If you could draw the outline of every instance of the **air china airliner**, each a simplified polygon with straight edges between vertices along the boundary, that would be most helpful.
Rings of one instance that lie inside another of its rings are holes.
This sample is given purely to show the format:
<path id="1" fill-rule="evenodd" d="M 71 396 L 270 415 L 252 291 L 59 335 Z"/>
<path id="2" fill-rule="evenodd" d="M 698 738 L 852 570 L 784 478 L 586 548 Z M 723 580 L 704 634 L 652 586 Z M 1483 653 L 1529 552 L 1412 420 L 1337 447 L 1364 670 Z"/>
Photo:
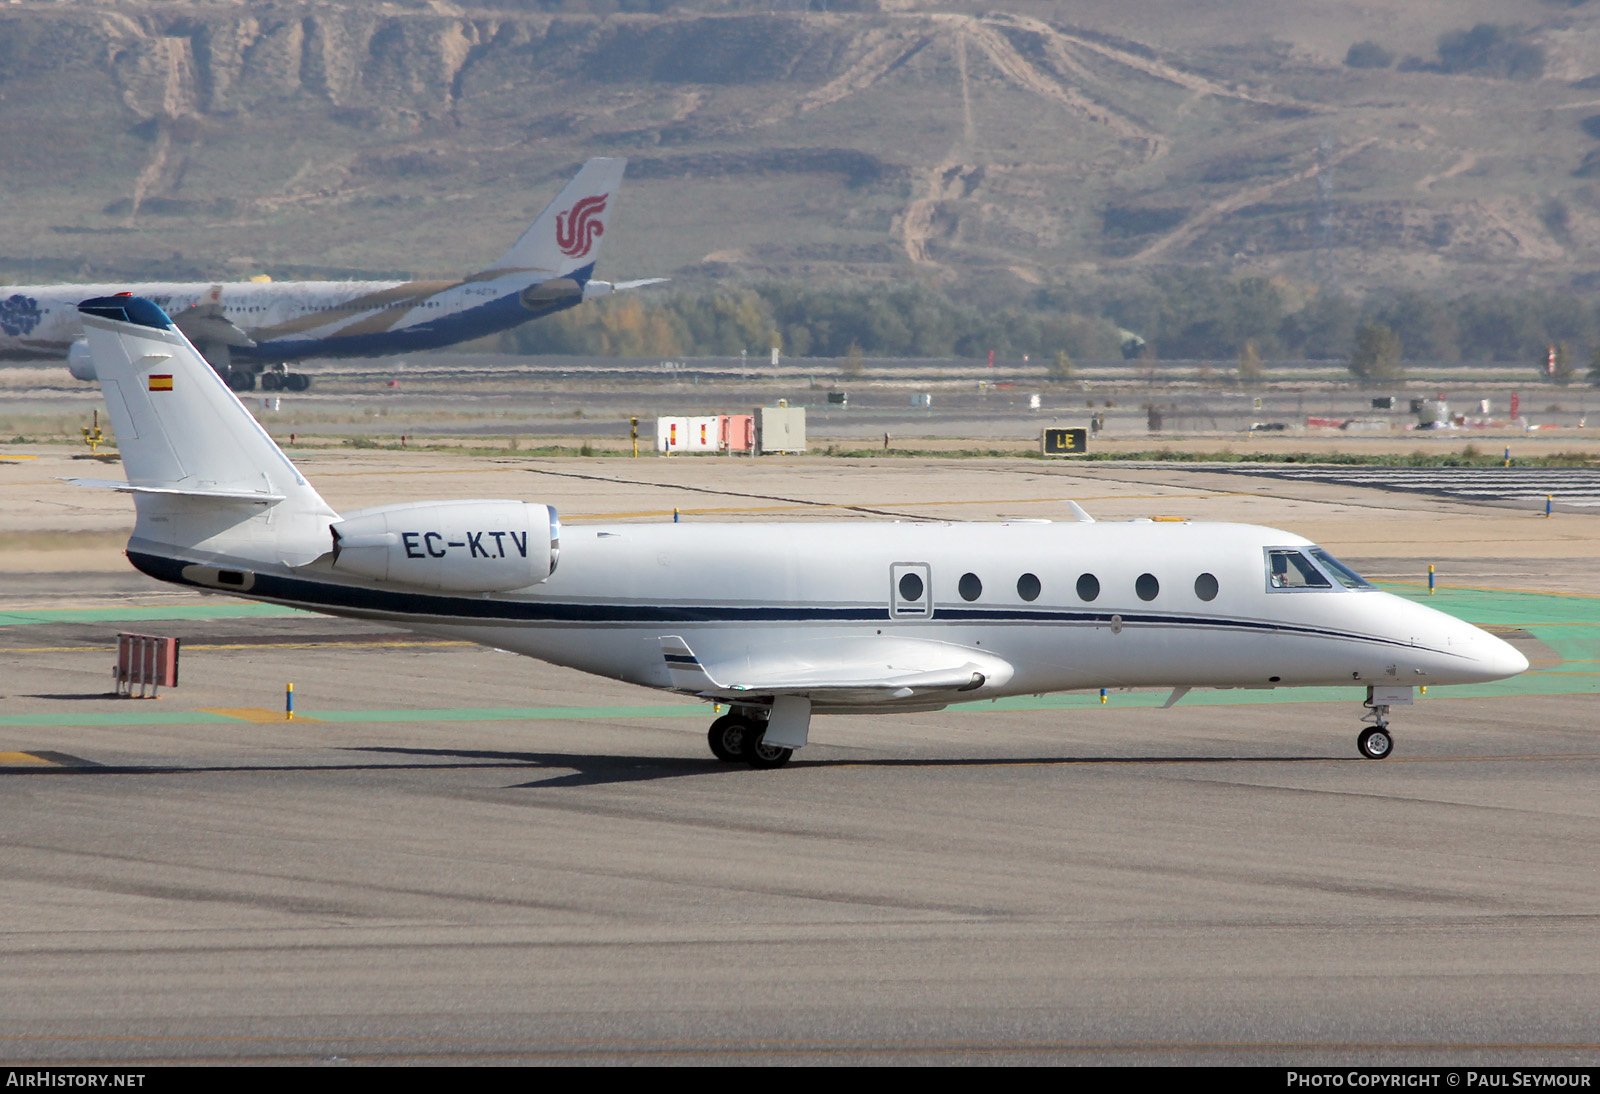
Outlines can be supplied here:
<path id="1" fill-rule="evenodd" d="M 127 291 L 159 304 L 234 390 L 305 390 L 310 377 L 286 370 L 286 363 L 317 358 L 381 356 L 436 349 L 492 334 L 614 292 L 661 282 L 661 277 L 613 284 L 592 279 L 600 243 L 614 214 L 626 159 L 592 158 L 505 254 L 484 270 L 453 281 L 370 282 L 366 281 L 105 284 L 87 285 L 0 286 L 0 360 L 66 359 L 78 379 L 95 379 L 77 306 L 81 300 Z"/>

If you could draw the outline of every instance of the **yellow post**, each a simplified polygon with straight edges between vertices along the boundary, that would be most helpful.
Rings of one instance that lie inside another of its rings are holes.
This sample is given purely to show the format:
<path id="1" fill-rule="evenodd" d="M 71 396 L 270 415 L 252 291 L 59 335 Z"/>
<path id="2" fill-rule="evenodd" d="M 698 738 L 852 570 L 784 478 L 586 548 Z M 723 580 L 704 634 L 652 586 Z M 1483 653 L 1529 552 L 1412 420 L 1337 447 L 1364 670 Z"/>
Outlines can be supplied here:
<path id="1" fill-rule="evenodd" d="M 84 441 L 91 448 L 91 454 L 97 454 L 98 447 L 104 440 L 103 433 L 98 424 L 98 409 L 93 411 L 93 428 L 85 427 L 81 429 Z"/>
<path id="2" fill-rule="evenodd" d="M 630 419 L 630 423 L 632 444 L 632 454 L 633 458 L 637 458 L 638 454 L 638 418 L 635 416 Z"/>

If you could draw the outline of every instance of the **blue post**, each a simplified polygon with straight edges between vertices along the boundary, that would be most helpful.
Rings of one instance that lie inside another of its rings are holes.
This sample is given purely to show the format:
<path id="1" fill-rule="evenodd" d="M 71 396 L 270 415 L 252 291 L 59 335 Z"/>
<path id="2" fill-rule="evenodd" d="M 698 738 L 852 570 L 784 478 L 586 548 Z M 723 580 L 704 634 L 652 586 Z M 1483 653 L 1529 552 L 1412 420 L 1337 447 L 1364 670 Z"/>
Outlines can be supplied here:
<path id="1" fill-rule="evenodd" d="M 673 515 L 673 522 L 677 524 L 680 520 L 680 516 L 679 509 L 675 507 Z"/>
<path id="2" fill-rule="evenodd" d="M 1552 514 L 1553 495 L 1547 494 L 1545 517 L 1549 518 Z"/>
<path id="3" fill-rule="evenodd" d="M 1510 461 L 1510 451 L 1508 445 L 1504 450 L 1504 461 L 1503 466 L 1509 469 Z"/>
<path id="4" fill-rule="evenodd" d="M 1430 596 L 1434 594 L 1435 588 L 1435 568 L 1433 564 L 1429 564 L 1428 571 L 1428 591 Z"/>
<path id="5" fill-rule="evenodd" d="M 1099 692 L 1099 698 L 1102 705 L 1106 704 L 1107 700 L 1107 688 L 1101 688 Z"/>
<path id="6" fill-rule="evenodd" d="M 286 685 L 285 702 L 285 710 L 286 720 L 293 720 L 294 716 L 293 702 L 294 694 L 294 684 L 291 682 Z"/>

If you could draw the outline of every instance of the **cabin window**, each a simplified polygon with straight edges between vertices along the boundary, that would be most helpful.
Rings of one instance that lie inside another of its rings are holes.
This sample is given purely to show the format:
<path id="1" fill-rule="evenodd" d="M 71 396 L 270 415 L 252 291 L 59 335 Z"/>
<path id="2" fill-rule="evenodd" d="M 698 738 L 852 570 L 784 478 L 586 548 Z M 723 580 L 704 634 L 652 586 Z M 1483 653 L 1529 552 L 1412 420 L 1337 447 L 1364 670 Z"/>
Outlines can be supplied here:
<path id="1" fill-rule="evenodd" d="M 1219 585 L 1217 578 L 1209 573 L 1202 573 L 1196 578 L 1194 586 L 1196 596 L 1202 601 L 1208 602 L 1213 600 L 1218 595 Z"/>
<path id="2" fill-rule="evenodd" d="M 982 592 L 982 583 L 978 576 L 970 572 L 965 574 L 959 579 L 958 586 L 959 593 L 963 599 L 969 602 L 977 600 Z"/>
<path id="3" fill-rule="evenodd" d="M 1145 573 L 1138 577 L 1135 584 L 1135 591 L 1140 599 L 1148 602 L 1154 600 L 1159 592 L 1159 582 L 1153 574 Z"/>
<path id="4" fill-rule="evenodd" d="M 1348 589 L 1370 589 L 1374 587 L 1351 568 L 1338 560 L 1319 546 L 1310 549 L 1310 554 L 1320 563 L 1323 570 Z"/>
<path id="5" fill-rule="evenodd" d="M 1098 598 L 1100 591 L 1100 583 L 1094 575 L 1086 573 L 1079 577 L 1076 586 L 1077 593 L 1082 601 L 1091 602 Z"/>
<path id="6" fill-rule="evenodd" d="M 1307 556 L 1298 550 L 1282 549 L 1267 549 L 1268 586 L 1273 589 L 1331 589 L 1332 585 L 1328 578 L 1321 573 Z"/>
<path id="7" fill-rule="evenodd" d="M 928 619 L 934 615 L 932 596 L 930 567 L 925 563 L 900 562 L 890 566 L 890 617 L 896 619 Z"/>
<path id="8" fill-rule="evenodd" d="M 1036 600 L 1040 594 L 1042 588 L 1040 580 L 1037 576 L 1031 573 L 1026 573 L 1020 576 L 1017 583 L 1017 593 L 1022 600 L 1029 602 Z"/>

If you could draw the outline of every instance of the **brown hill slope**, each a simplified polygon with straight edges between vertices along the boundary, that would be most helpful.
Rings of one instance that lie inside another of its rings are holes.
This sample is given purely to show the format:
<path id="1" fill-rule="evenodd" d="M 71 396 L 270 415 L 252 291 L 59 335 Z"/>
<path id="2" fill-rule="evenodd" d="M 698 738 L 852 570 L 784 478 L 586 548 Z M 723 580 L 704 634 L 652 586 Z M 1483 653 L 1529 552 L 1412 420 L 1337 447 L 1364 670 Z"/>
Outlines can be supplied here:
<path id="1" fill-rule="evenodd" d="M 1412 70 L 1346 68 L 1341 48 L 1375 32 L 1333 16 L 1385 5 L 1272 6 L 1246 39 L 1248 5 L 1199 4 L 1181 17 L 1166 3 L 1073 6 L 1084 27 L 1045 21 L 1060 6 L 1022 2 L 1015 13 L 926 12 L 579 15 L 293 3 L 12 4 L 0 9 L 0 184 L 9 210 L 0 273 L 14 280 L 77 276 L 323 275 L 357 271 L 463 272 L 496 256 L 585 156 L 616 153 L 632 158 L 620 223 L 602 259 L 601 275 L 906 277 L 996 285 L 1047 282 L 1065 272 L 1201 263 L 1310 281 L 1332 270 L 1344 285 L 1588 285 L 1600 261 L 1600 144 L 1580 123 L 1600 111 L 1600 5 L 1395 3 L 1386 41 L 1419 57 Z M 1544 76 L 1518 80 L 1426 70 L 1432 41 L 1489 11 L 1514 9 L 1525 25 L 1518 40 L 1542 51 Z"/>

